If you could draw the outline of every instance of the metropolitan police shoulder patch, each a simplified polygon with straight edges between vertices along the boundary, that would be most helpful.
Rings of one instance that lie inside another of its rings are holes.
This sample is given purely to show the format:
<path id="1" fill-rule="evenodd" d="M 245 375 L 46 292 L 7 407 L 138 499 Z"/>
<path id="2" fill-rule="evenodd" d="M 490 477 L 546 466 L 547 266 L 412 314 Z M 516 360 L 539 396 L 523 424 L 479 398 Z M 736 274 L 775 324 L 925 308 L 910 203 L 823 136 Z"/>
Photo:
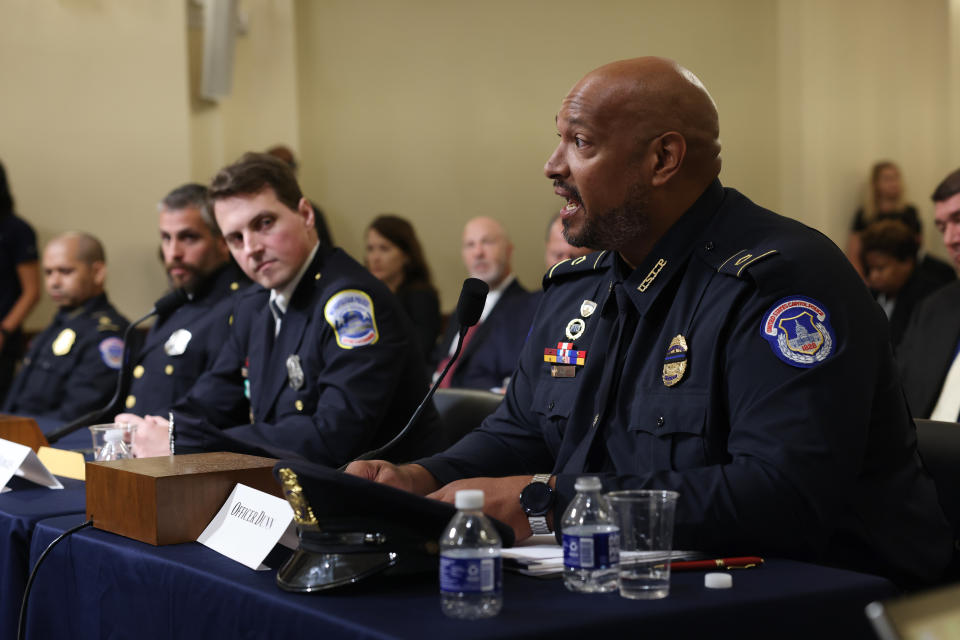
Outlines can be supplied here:
<path id="1" fill-rule="evenodd" d="M 368 294 L 362 291 L 353 289 L 347 289 L 334 294 L 328 301 L 324 308 L 324 316 L 334 331 L 338 345 L 342 348 L 349 349 L 375 344 L 379 338 L 372 301 Z"/>
<path id="2" fill-rule="evenodd" d="M 761 328 L 762 335 L 769 343 L 775 354 L 786 363 L 796 367 L 809 368 L 827 359 L 835 348 L 835 335 L 828 318 L 828 313 L 818 301 L 802 296 L 796 296 L 781 299 L 771 307 L 764 316 Z"/>
<path id="3" fill-rule="evenodd" d="M 99 349 L 101 358 L 105 365 L 112 369 L 120 369 L 122 362 L 124 345 L 123 340 L 117 337 L 110 337 L 103 340 L 99 343 Z"/>

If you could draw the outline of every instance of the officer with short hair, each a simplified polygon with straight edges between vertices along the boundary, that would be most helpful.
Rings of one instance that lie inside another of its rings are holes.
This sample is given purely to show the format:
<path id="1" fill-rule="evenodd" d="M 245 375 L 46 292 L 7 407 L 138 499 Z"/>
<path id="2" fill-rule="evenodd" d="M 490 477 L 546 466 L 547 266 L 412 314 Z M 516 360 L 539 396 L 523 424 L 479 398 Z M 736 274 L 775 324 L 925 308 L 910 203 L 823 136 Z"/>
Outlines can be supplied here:
<path id="1" fill-rule="evenodd" d="M 232 255 L 256 284 L 239 294 L 231 328 L 224 333 L 222 351 L 212 367 L 198 379 L 189 394 L 161 416 L 122 414 L 115 419 L 137 425 L 133 450 L 139 457 L 197 450 L 228 450 L 304 459 L 335 467 L 389 441 L 405 425 L 427 390 L 423 361 L 409 320 L 388 288 L 341 250 L 320 245 L 314 225 L 314 212 L 286 164 L 269 155 L 250 153 L 219 172 L 210 185 L 216 219 Z M 438 449 L 442 442 L 433 406 L 389 456 L 404 461 Z"/>
<path id="2" fill-rule="evenodd" d="M 450 502 L 458 488 L 484 489 L 488 512 L 514 528 L 518 538 L 557 529 L 579 474 L 598 475 L 607 489 L 665 489 L 678 491 L 674 546 L 728 555 L 769 554 L 854 568 L 913 585 L 939 579 L 950 562 L 952 541 L 933 483 L 917 456 L 915 431 L 894 370 L 885 317 L 841 251 L 820 233 L 762 208 L 719 182 L 720 150 L 717 107 L 698 78 L 675 62 L 659 58 L 639 58 L 605 65 L 587 75 L 564 97 L 556 121 L 560 142 L 543 170 L 566 203 L 562 215 L 567 241 L 604 250 L 556 265 L 547 273 L 544 297 L 503 404 L 478 428 L 441 454 L 402 467 L 375 461 L 353 462 L 347 472 Z"/>
<path id="3" fill-rule="evenodd" d="M 167 194 L 158 206 L 161 256 L 171 287 L 184 288 L 189 298 L 186 303 L 169 314 L 158 318 L 133 361 L 132 380 L 124 403 L 127 410 L 141 415 L 165 413 L 174 402 L 186 394 L 200 375 L 212 364 L 220 350 L 231 319 L 233 301 L 230 296 L 250 283 L 231 260 L 226 244 L 214 219 L 207 186 L 188 182 Z"/>
<path id="4" fill-rule="evenodd" d="M 70 421 L 107 403 L 115 392 L 124 346 L 122 335 L 129 323 L 109 302 L 104 290 L 107 269 L 103 247 L 97 239 L 87 233 L 71 232 L 60 235 L 49 242 L 43 252 L 42 265 L 47 293 L 59 307 L 52 323 L 32 340 L 22 368 L 15 379 L 3 406 L 3 412 L 62 421 Z"/>

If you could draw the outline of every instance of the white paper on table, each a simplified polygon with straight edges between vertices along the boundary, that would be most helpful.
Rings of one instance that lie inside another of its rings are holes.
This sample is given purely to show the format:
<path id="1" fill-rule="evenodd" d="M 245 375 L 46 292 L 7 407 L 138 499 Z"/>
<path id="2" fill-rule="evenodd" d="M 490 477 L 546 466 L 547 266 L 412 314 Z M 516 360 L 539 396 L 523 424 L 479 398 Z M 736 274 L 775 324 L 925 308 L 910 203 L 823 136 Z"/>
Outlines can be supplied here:
<path id="1" fill-rule="evenodd" d="M 32 482 L 51 489 L 63 489 L 63 486 L 58 479 L 49 472 L 30 447 L 6 440 L 0 438 L 0 487 L 4 487 L 15 474 Z"/>
<path id="2" fill-rule="evenodd" d="M 293 547 L 297 544 L 292 509 L 287 501 L 238 483 L 223 506 L 196 540 L 202 544 L 252 569 L 263 570 L 268 568 L 261 563 L 279 541 L 289 547 L 291 530 L 293 530 Z"/>
<path id="3" fill-rule="evenodd" d="M 532 536 L 540 540 L 533 540 L 529 539 L 511 548 L 503 549 L 501 553 L 503 558 L 508 561 L 505 566 L 526 575 L 542 576 L 563 573 L 563 547 L 555 542 L 552 535 Z M 621 562 L 640 559 L 646 557 L 663 557 L 663 552 L 652 551 L 648 552 L 633 552 L 620 550 Z M 671 551 L 670 560 L 678 560 L 701 556 L 700 552 L 682 551 Z"/>

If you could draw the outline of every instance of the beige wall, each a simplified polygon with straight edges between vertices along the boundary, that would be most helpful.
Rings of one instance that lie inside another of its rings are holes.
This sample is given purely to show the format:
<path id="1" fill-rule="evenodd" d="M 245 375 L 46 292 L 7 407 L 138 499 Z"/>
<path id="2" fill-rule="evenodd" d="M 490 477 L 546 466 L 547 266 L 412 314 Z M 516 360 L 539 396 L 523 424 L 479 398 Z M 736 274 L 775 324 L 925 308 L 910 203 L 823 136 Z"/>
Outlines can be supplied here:
<path id="1" fill-rule="evenodd" d="M 298 1 L 302 178 L 305 188 L 325 208 L 337 242 L 360 257 L 363 231 L 375 214 L 392 211 L 412 219 L 422 238 L 446 309 L 453 307 L 464 273 L 459 254 L 459 238 L 464 222 L 474 215 L 491 215 L 503 221 L 516 242 L 516 272 L 528 287 L 538 286 L 543 272 L 543 237 L 546 220 L 562 205 L 541 170 L 556 141 L 553 119 L 563 94 L 587 71 L 607 61 L 650 52 L 675 57 L 693 68 L 712 89 L 723 116 L 724 176 L 766 204 L 775 205 L 780 195 L 776 159 L 779 153 L 776 72 L 776 4 L 751 0 L 701 3 L 603 2 L 588 11 L 577 1 L 527 2 L 496 0 L 482 3 L 374 0 Z M 719 34 L 717 26 L 761 34 L 750 38 L 732 38 Z"/>
<path id="2" fill-rule="evenodd" d="M 33 222 L 43 240 L 68 227 L 88 228 L 107 242 L 112 272 L 108 288 L 121 310 L 131 316 L 148 307 L 166 285 L 156 262 L 154 204 L 169 188 L 189 179 L 203 180 L 243 151 L 286 141 L 300 152 L 304 190 L 325 208 L 337 242 L 361 258 L 363 228 L 376 213 L 391 211 L 411 218 L 421 233 L 447 310 L 453 306 L 462 274 L 458 236 L 466 218 L 484 213 L 504 220 L 517 246 L 517 270 L 523 282 L 535 287 L 542 272 L 542 227 L 559 203 L 541 169 L 555 142 L 553 118 L 561 97 L 584 72 L 609 60 L 650 53 L 675 57 L 695 71 L 710 88 L 720 108 L 725 181 L 761 203 L 814 225 L 842 243 L 869 164 L 881 156 L 900 161 L 913 198 L 929 222 L 928 192 L 947 171 L 960 165 L 960 11 L 957 0 L 704 0 L 700 1 L 606 0 L 588 6 L 572 0 L 471 3 L 441 0 L 240 0 L 248 31 L 237 39 L 233 95 L 215 104 L 190 98 L 199 60 L 199 32 L 187 29 L 188 0 L 0 0 L 0 158 L 6 164 L 21 214 Z M 33 328 L 46 324 L 52 310 L 46 305 L 28 320 Z"/>
<path id="3" fill-rule="evenodd" d="M 957 120 L 957 108 L 950 109 L 948 96 L 959 80 L 949 67 L 949 19 L 947 2 L 936 0 L 901 2 L 806 0 L 802 2 L 780 0 L 780 90 L 782 110 L 780 173 L 782 212 L 823 230 L 843 247 L 852 217 L 864 194 L 870 166 L 879 159 L 891 159 L 901 165 L 910 198 L 917 206 L 924 221 L 927 243 L 933 252 L 944 255 L 943 245 L 932 226 L 932 205 L 928 198 L 939 181 L 960 163 L 960 152 L 946 134 Z"/>
<path id="4" fill-rule="evenodd" d="M 108 259 L 108 291 L 121 310 L 129 314 L 148 308 L 165 283 L 156 261 L 154 204 L 167 185 L 187 177 L 189 146 L 186 85 L 184 79 L 186 56 L 183 3 L 146 0 L 63 0 L 56 2 L 1 0 L 0 11 L 0 159 L 5 163 L 19 212 L 34 225 L 41 242 L 71 227 L 91 231 L 106 244 Z M 43 327 L 54 311 L 46 297 L 29 319 L 28 327 Z"/>

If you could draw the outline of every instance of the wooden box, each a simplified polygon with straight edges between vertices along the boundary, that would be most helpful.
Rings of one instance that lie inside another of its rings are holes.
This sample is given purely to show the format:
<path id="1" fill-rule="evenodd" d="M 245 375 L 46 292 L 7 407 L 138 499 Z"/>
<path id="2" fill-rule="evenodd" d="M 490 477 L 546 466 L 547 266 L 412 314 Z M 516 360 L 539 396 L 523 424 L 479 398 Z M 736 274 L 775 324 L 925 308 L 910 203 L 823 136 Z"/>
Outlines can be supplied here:
<path id="1" fill-rule="evenodd" d="M 158 546 L 195 541 L 223 505 L 236 484 L 240 483 L 282 498 L 282 489 L 272 475 L 275 459 L 220 452 L 101 462 L 87 462 L 86 467 L 86 493 L 87 519 L 93 519 L 94 527 Z"/>
<path id="2" fill-rule="evenodd" d="M 49 444 L 34 419 L 0 414 L 0 438 L 30 447 L 36 452 L 40 446 L 46 446 Z"/>

